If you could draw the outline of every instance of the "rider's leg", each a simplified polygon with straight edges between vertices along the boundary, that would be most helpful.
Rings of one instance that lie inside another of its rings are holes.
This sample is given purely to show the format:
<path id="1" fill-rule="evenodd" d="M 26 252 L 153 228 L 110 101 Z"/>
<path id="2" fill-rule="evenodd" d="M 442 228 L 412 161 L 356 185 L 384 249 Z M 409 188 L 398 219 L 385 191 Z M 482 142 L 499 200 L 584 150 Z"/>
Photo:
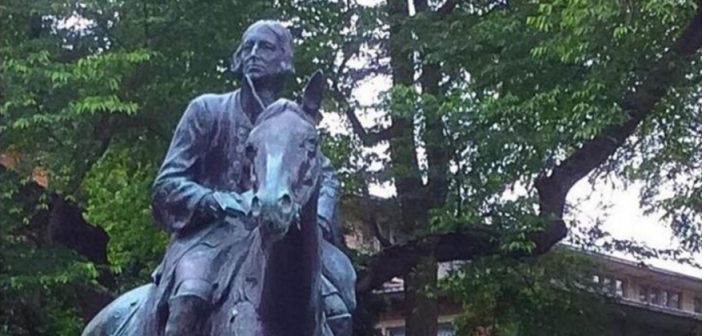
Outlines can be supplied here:
<path id="1" fill-rule="evenodd" d="M 206 317 L 209 312 L 211 304 L 207 301 L 196 295 L 179 295 L 172 297 L 169 301 L 169 315 L 164 334 L 166 336 L 196 336 L 201 335 Z"/>
<path id="2" fill-rule="evenodd" d="M 352 319 L 351 312 L 349 308 L 342 298 L 340 294 L 329 281 L 326 276 L 323 276 L 322 292 L 324 303 L 324 312 L 326 321 L 335 336 L 348 336 L 352 335 Z"/>
<path id="3" fill-rule="evenodd" d="M 209 267 L 211 256 L 205 251 L 196 250 L 184 255 L 176 268 L 176 284 L 175 289 L 168 303 L 169 309 L 169 314 L 165 330 L 165 336 L 197 336 L 201 334 L 205 321 L 209 315 L 212 304 L 212 295 L 214 288 L 213 284 L 208 280 L 209 274 Z"/>
<path id="4" fill-rule="evenodd" d="M 356 277 L 355 272 L 349 259 L 337 248 L 325 241 L 322 246 L 322 291 L 324 302 L 324 311 L 327 323 L 335 336 L 346 336 L 352 334 L 352 321 L 351 314 L 355 308 L 356 303 L 354 289 Z"/>

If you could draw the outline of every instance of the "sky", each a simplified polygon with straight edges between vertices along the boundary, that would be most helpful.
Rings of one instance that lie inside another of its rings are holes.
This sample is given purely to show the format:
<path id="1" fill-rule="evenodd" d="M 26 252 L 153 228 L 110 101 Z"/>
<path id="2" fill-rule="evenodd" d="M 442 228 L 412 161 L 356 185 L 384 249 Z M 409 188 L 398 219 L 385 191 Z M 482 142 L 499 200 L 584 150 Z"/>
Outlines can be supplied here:
<path id="1" fill-rule="evenodd" d="M 577 209 L 579 220 L 583 221 L 585 225 L 592 224 L 599 218 L 603 223 L 602 228 L 611 234 L 614 238 L 635 240 L 653 248 L 675 248 L 678 244 L 666 222 L 660 218 L 661 214 L 646 215 L 640 206 L 638 197 L 640 185 L 635 184 L 627 188 L 620 185 L 606 185 L 602 183 L 597 183 L 593 186 L 584 178 L 575 185 L 569 194 L 567 200 L 569 204 Z M 654 266 L 697 277 L 702 279 L 702 270 L 688 265 L 682 265 L 674 261 L 660 260 L 645 260 L 645 262 Z M 636 260 L 630 256 L 620 253 L 612 254 L 627 259 Z M 698 263 L 702 263 L 702 255 L 696 253 L 695 259 Z"/>

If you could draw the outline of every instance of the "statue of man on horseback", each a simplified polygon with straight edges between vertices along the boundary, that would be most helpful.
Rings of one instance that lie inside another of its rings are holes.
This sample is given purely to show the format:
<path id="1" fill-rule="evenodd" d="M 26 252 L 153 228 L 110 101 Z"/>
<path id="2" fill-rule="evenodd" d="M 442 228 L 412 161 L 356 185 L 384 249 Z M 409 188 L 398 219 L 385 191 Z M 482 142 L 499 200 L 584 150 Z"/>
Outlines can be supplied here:
<path id="1" fill-rule="evenodd" d="M 83 336 L 199 335 L 270 336 L 351 336 L 351 313 L 355 307 L 355 273 L 349 259 L 338 249 L 341 236 L 336 212 L 339 184 L 329 160 L 321 154 L 316 127 L 324 84 L 321 74 L 313 75 L 299 103 L 280 98 L 285 77 L 293 72 L 293 43 L 291 33 L 276 21 L 258 21 L 248 28 L 232 60 L 232 71 L 242 78 L 242 88 L 225 94 L 205 94 L 191 101 L 180 121 L 153 187 L 152 208 L 156 222 L 167 230 L 172 237 L 163 260 L 153 275 L 153 282 L 134 289 L 120 296 L 96 315 L 84 329 Z"/>
<path id="2" fill-rule="evenodd" d="M 250 26 L 243 35 L 242 41 L 232 58 L 232 71 L 242 78 L 242 88 L 230 93 L 202 95 L 191 102 L 178 125 L 171 144 L 153 187 L 152 207 L 155 220 L 170 233 L 172 238 L 163 261 L 155 272 L 157 315 L 163 316 L 159 324 L 165 336 L 200 335 L 202 326 L 212 308 L 223 294 L 228 277 L 225 265 L 245 252 L 248 246 L 231 242 L 240 241 L 255 224 L 247 218 L 251 201 L 251 179 L 245 144 L 249 134 L 261 111 L 281 97 L 285 77 L 293 72 L 293 42 L 290 32 L 276 21 L 259 21 Z M 322 248 L 322 287 L 326 320 L 335 335 L 350 335 L 350 313 L 354 308 L 354 274 L 339 274 L 333 270 L 349 260 L 336 250 L 341 237 L 336 212 L 339 190 L 335 172 L 328 159 L 323 158 L 322 179 L 317 207 L 318 222 L 324 238 L 333 244 Z"/>

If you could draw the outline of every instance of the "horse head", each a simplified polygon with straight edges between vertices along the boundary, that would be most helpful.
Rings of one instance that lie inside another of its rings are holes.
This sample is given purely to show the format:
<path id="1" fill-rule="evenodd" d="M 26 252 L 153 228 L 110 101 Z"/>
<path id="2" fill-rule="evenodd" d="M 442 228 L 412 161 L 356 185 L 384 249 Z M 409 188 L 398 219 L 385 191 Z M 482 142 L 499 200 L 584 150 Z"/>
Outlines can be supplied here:
<path id="1" fill-rule="evenodd" d="M 285 99 L 280 99 L 267 107 L 259 116 L 246 144 L 246 154 L 251 163 L 251 176 L 254 193 L 251 203 L 251 214 L 259 220 L 261 233 L 265 241 L 274 242 L 284 237 L 295 223 L 300 224 L 300 216 L 308 203 L 316 208 L 316 199 L 319 186 L 321 166 L 319 142 L 319 138 L 316 128 L 324 83 L 323 76 L 318 72 L 311 79 L 298 103 Z"/>

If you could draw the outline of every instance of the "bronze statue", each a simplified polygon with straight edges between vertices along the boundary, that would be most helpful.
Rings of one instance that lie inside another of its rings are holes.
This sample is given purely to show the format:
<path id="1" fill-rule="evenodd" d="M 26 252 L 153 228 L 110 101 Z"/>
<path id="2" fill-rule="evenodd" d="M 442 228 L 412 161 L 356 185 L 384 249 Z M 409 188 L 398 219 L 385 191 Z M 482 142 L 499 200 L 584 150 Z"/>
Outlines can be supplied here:
<path id="1" fill-rule="evenodd" d="M 240 45 L 233 56 L 233 72 L 242 77 L 242 88 L 227 94 L 201 96 L 191 102 L 178 125 L 170 147 L 154 185 L 152 206 L 156 221 L 173 235 L 162 263 L 154 273 L 154 284 L 140 287 L 118 299 L 99 314 L 86 329 L 84 335 L 341 335 L 351 335 L 351 313 L 355 307 L 354 285 L 355 274 L 348 258 L 333 244 L 339 242 L 340 232 L 336 212 L 339 185 L 333 168 L 319 150 L 315 125 L 319 118 L 319 108 L 324 81 L 319 73 L 312 77 L 299 104 L 279 99 L 285 76 L 293 72 L 293 44 L 291 35 L 279 22 L 260 20 L 247 29 Z"/>

